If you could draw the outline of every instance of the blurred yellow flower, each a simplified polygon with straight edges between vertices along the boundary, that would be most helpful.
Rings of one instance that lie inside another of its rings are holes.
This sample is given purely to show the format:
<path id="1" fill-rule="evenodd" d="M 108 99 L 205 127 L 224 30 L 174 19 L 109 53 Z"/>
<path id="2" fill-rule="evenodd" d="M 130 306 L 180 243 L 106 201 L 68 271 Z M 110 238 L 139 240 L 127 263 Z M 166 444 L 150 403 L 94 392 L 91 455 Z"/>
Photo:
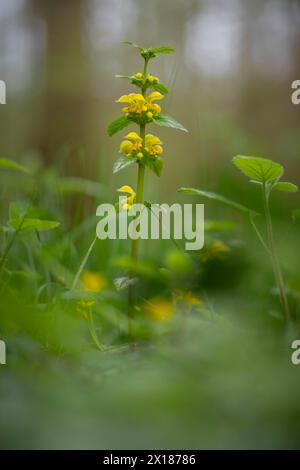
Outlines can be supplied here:
<path id="1" fill-rule="evenodd" d="M 207 249 L 205 253 L 201 256 L 203 261 L 207 261 L 213 259 L 221 259 L 225 256 L 224 255 L 231 251 L 231 248 L 222 241 L 217 239 L 215 239 Z"/>
<path id="2" fill-rule="evenodd" d="M 175 302 L 183 302 L 190 307 L 204 305 L 204 302 L 196 296 L 190 291 L 178 291 L 176 292 L 175 293 Z"/>
<path id="3" fill-rule="evenodd" d="M 152 320 L 159 321 L 166 321 L 170 320 L 173 316 L 174 312 L 174 310 L 172 302 L 166 299 L 159 297 L 155 299 L 153 299 L 146 304 L 145 310 L 147 314 Z"/>
<path id="4" fill-rule="evenodd" d="M 104 288 L 106 284 L 106 280 L 103 275 L 100 274 L 96 272 L 92 272 L 86 271 L 82 274 L 81 281 L 82 283 L 85 291 L 90 292 L 97 293 L 101 292 Z M 85 302 L 91 302 L 89 301 L 82 301 Z"/>

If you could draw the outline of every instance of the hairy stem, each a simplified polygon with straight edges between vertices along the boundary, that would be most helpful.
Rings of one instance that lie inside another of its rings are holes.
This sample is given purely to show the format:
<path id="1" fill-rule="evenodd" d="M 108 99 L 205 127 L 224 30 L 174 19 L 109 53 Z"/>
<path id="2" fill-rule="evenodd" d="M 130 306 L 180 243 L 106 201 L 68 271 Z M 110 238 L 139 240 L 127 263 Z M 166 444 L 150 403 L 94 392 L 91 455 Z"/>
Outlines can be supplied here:
<path id="1" fill-rule="evenodd" d="M 264 209 L 266 221 L 268 239 L 269 249 L 271 259 L 272 263 L 275 280 L 279 291 L 280 300 L 285 318 L 288 322 L 290 319 L 289 307 L 287 299 L 283 277 L 277 253 L 274 239 L 273 228 L 270 210 L 269 203 L 269 195 L 267 192 L 266 184 L 264 182 L 263 187 L 263 193 Z"/>

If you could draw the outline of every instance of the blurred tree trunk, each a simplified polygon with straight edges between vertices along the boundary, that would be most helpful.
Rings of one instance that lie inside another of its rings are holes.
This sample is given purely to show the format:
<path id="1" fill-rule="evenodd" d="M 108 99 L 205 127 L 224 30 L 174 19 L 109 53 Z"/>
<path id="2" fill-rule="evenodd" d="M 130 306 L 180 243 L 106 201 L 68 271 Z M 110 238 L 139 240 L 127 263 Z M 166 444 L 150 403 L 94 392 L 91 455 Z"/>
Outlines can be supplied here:
<path id="1" fill-rule="evenodd" d="M 83 40 L 83 33 L 84 11 L 86 0 L 77 0 L 72 2 L 55 0 L 31 0 L 33 13 L 45 23 L 47 32 L 45 62 L 45 76 L 41 115 L 41 120 L 36 138 L 36 147 L 40 149 L 48 162 L 53 160 L 55 153 L 66 145 L 72 146 L 71 150 L 81 145 L 87 146 L 88 140 L 88 121 L 89 117 L 88 110 L 91 99 L 89 95 L 89 69 L 87 60 L 84 53 Z M 72 168 L 74 174 L 74 160 L 73 159 Z"/>

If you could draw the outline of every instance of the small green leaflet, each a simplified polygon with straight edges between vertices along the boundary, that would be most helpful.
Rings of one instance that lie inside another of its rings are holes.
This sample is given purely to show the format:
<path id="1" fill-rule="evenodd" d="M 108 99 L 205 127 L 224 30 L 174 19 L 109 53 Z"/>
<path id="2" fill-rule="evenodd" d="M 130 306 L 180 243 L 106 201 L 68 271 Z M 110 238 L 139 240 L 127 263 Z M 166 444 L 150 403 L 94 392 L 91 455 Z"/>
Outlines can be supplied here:
<path id="1" fill-rule="evenodd" d="M 160 46 L 158 47 L 152 48 L 150 49 L 152 53 L 156 54 L 158 53 L 167 54 L 175 52 L 175 49 L 171 48 L 167 46 Z"/>
<path id="2" fill-rule="evenodd" d="M 231 207 L 239 211 L 247 214 L 258 215 L 258 213 L 242 205 L 223 196 L 216 193 L 201 190 L 193 188 L 187 188 L 183 187 L 179 189 L 178 188 L 178 192 L 182 192 L 188 194 L 201 196 L 206 198 L 211 199 Z"/>
<path id="3" fill-rule="evenodd" d="M 138 45 L 135 43 L 131 41 L 124 41 L 124 44 L 130 45 L 134 47 L 140 49 L 138 50 L 143 50 L 144 48 L 142 46 Z"/>
<path id="4" fill-rule="evenodd" d="M 185 128 L 178 122 L 173 118 L 169 116 L 165 115 L 160 115 L 160 116 L 153 119 L 153 122 L 160 126 L 163 126 L 177 129 L 181 130 L 185 132 L 188 132 L 186 128 Z"/>
<path id="5" fill-rule="evenodd" d="M 132 76 L 124 75 L 117 74 L 116 76 L 115 74 L 115 78 L 125 79 L 129 79 L 130 81 L 131 77 Z"/>
<path id="6" fill-rule="evenodd" d="M 290 192 L 294 193 L 298 191 L 298 187 L 294 184 L 289 182 L 278 182 L 273 185 L 273 188 L 279 191 L 286 192 Z"/>
<path id="7" fill-rule="evenodd" d="M 128 126 L 128 125 L 132 123 L 132 121 L 126 116 L 122 116 L 118 118 L 110 123 L 107 129 L 107 131 L 109 135 L 110 136 L 114 135 L 114 134 Z"/>
<path id="8" fill-rule="evenodd" d="M 256 181 L 266 183 L 264 182 L 275 180 L 281 177 L 284 171 L 282 165 L 276 163 L 271 160 L 262 158 L 255 157 L 243 156 L 238 155 L 233 158 L 233 163 L 243 174 Z"/>
<path id="9" fill-rule="evenodd" d="M 143 52 L 153 56 L 154 57 L 156 56 L 154 55 L 160 53 L 163 54 L 167 54 L 175 52 L 175 49 L 169 47 L 164 45 L 152 48 L 145 48 L 131 41 L 125 41 L 124 44 L 130 45 L 138 49 Z"/>
<path id="10" fill-rule="evenodd" d="M 29 171 L 23 166 L 17 163 L 12 160 L 0 158 L 0 169 L 18 171 L 24 173 L 29 173 Z"/>
<path id="11" fill-rule="evenodd" d="M 159 83 L 154 84 L 150 87 L 152 88 L 156 91 L 157 91 L 163 94 L 167 94 L 169 90 L 168 89 L 163 83 L 159 82 Z"/>
<path id="12" fill-rule="evenodd" d="M 114 164 L 113 169 L 113 173 L 116 173 L 130 165 L 136 161 L 137 160 L 133 157 L 132 157 L 125 155 L 121 155 Z"/>
<path id="13" fill-rule="evenodd" d="M 24 217 L 26 218 L 16 218 L 9 220 L 9 225 L 16 230 L 21 231 L 28 230 L 45 231 L 53 229 L 59 226 L 60 224 L 59 222 L 55 221 L 44 220 L 33 218 L 28 218 Z"/>

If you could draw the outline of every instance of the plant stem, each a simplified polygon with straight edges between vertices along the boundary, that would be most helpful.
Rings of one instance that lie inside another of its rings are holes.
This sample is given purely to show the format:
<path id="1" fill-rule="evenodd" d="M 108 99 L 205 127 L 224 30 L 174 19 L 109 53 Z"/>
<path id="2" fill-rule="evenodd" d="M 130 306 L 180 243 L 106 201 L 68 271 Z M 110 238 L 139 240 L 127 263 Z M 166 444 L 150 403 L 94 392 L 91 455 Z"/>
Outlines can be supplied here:
<path id="1" fill-rule="evenodd" d="M 136 203 L 139 204 L 143 202 L 144 184 L 145 171 L 145 167 L 142 163 L 138 162 L 137 190 L 136 191 Z M 133 287 L 130 283 L 128 293 L 128 333 L 129 337 L 132 337 L 132 322 L 131 322 L 134 306 L 134 296 Z M 136 263 L 138 256 L 138 245 L 139 239 L 131 240 L 131 260 Z M 140 136 L 142 140 L 142 145 L 144 148 L 145 142 L 145 134 L 146 124 L 140 124 Z M 143 74 L 145 79 L 147 72 L 148 60 L 145 60 Z M 144 98 L 146 95 L 146 88 L 142 88 L 142 94 Z M 128 276 L 131 278 L 133 274 L 131 271 Z"/>
<path id="2" fill-rule="evenodd" d="M 271 259 L 272 263 L 275 280 L 279 291 L 280 300 L 285 318 L 288 322 L 290 319 L 289 307 L 287 299 L 283 277 L 277 253 L 274 239 L 273 228 L 270 210 L 269 203 L 269 195 L 267 192 L 266 184 L 264 183 L 262 188 L 263 194 L 264 208 L 267 230 L 269 249 Z"/>
<path id="3" fill-rule="evenodd" d="M 90 255 L 97 240 L 97 236 L 95 236 L 84 257 L 82 261 L 74 278 L 73 282 L 71 286 L 71 290 L 75 290 L 82 272 L 87 262 Z"/>
<path id="4" fill-rule="evenodd" d="M 26 214 L 22 217 L 20 224 L 19 225 L 13 234 L 13 235 L 10 241 L 7 245 L 2 256 L 0 263 L 0 276 L 4 268 L 7 258 L 8 255 L 18 235 L 22 228 Z"/>

